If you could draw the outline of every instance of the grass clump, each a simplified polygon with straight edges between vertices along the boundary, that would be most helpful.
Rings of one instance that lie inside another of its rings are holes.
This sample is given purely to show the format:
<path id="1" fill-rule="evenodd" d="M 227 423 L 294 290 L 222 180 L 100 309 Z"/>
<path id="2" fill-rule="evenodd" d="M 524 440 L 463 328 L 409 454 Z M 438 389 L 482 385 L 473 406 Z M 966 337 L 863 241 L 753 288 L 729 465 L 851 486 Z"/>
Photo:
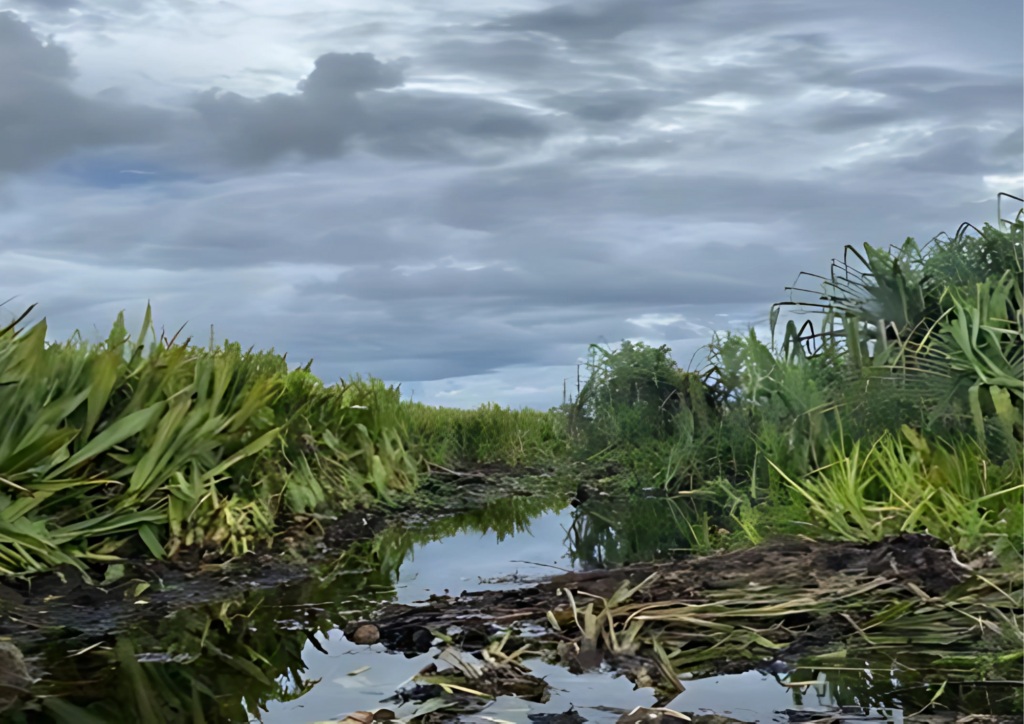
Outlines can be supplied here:
<path id="1" fill-rule="evenodd" d="M 148 310 L 139 336 L 131 338 L 120 315 L 106 341 L 93 345 L 77 335 L 65 343 L 47 343 L 45 320 L 24 331 L 15 322 L 0 331 L 0 534 L 0 573 L 29 573 L 65 564 L 84 569 L 88 562 L 103 563 L 143 549 L 159 559 L 193 546 L 242 554 L 271 536 L 278 516 L 320 508 L 336 510 L 413 485 L 418 471 L 398 423 L 399 391 L 376 380 L 356 380 L 328 388 L 306 370 L 289 371 L 283 355 L 243 352 L 236 343 L 204 348 L 156 336 Z"/>

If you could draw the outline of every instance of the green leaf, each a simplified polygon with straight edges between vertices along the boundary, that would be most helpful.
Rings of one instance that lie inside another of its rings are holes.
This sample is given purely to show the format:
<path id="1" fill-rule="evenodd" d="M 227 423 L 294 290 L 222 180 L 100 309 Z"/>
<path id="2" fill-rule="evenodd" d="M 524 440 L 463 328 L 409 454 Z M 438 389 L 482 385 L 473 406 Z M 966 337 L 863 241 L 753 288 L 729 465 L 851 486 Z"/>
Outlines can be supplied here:
<path id="1" fill-rule="evenodd" d="M 158 539 L 155 527 L 150 524 L 144 524 L 138 528 L 138 534 L 154 557 L 161 560 L 165 558 L 165 552 Z"/>
<path id="2" fill-rule="evenodd" d="M 56 477 L 74 468 L 83 462 L 89 460 L 132 437 L 146 428 L 161 415 L 165 407 L 164 402 L 159 402 L 144 409 L 131 414 L 124 418 L 116 421 L 72 456 L 62 465 L 50 473 L 51 478 Z"/>
<path id="3" fill-rule="evenodd" d="M 206 473 L 203 477 L 204 481 L 212 480 L 223 473 L 239 461 L 260 451 L 269 445 L 278 436 L 279 428 L 274 428 L 247 445 L 241 450 L 230 457 Z"/>

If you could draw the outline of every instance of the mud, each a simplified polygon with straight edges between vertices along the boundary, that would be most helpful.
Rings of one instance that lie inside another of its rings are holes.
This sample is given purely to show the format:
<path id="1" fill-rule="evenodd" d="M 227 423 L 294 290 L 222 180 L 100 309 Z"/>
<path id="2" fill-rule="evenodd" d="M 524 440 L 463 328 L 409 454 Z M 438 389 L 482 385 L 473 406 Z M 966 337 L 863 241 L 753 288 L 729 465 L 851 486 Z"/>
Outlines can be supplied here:
<path id="1" fill-rule="evenodd" d="M 425 606 L 388 605 L 380 611 L 374 622 L 380 631 L 380 640 L 391 649 L 409 652 L 428 651 L 435 632 L 453 628 L 459 632 L 453 639 L 466 651 L 484 648 L 492 635 L 514 623 L 543 628 L 542 638 L 556 645 L 573 639 L 547 625 L 548 612 L 566 613 L 565 591 L 608 599 L 627 581 L 631 587 L 657 574 L 655 580 L 632 598 L 633 602 L 681 601 L 701 602 L 708 591 L 754 589 L 764 585 L 787 586 L 811 597 L 852 576 L 873 576 L 918 588 L 923 595 L 938 596 L 971 576 L 972 571 L 957 560 L 952 550 L 937 539 L 927 535 L 905 534 L 868 545 L 817 542 L 806 539 L 785 539 L 737 552 L 663 563 L 635 565 L 612 570 L 567 573 L 553 576 L 534 586 L 508 591 L 463 592 L 458 596 L 431 596 Z M 777 642 L 789 644 L 777 654 L 777 659 L 823 646 L 854 630 L 852 622 L 843 618 L 805 614 L 801 634 L 788 641 L 783 630 L 776 635 Z M 718 673 L 732 673 L 754 667 L 755 663 L 721 661 Z M 603 657 L 580 652 L 576 661 L 565 662 L 586 668 L 601 661 Z M 622 660 L 625 667 L 638 667 L 637 661 Z"/>

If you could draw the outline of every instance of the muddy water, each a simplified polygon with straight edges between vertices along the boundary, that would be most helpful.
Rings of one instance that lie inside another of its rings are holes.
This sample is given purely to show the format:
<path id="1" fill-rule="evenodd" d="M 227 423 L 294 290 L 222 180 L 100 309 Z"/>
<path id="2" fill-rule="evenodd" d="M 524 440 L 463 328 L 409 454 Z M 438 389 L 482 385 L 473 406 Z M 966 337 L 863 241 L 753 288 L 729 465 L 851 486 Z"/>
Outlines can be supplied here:
<path id="1" fill-rule="evenodd" d="M 561 498 L 520 497 L 496 501 L 473 513 L 390 529 L 374 541 L 319 569 L 316 577 L 269 591 L 234 592 L 224 599 L 180 611 L 164 619 L 140 622 L 122 635 L 92 639 L 69 632 L 57 633 L 50 642 L 25 650 L 40 679 L 23 711 L 0 714 L 0 722 L 265 722 L 269 724 L 302 724 L 340 720 L 349 712 L 395 706 L 382 702 L 433 660 L 438 648 L 416 656 L 388 652 L 380 645 L 358 646 L 343 638 L 344 623 L 364 617 L 385 602 L 414 603 L 430 596 L 528 585 L 532 579 L 561 571 L 608 567 L 669 556 L 688 546 L 686 527 L 663 501 L 642 500 L 611 505 L 592 500 L 576 511 Z M 762 673 L 758 671 L 685 681 L 685 689 L 668 707 L 691 714 L 725 717 L 703 721 L 785 722 L 812 719 L 810 712 L 831 712 L 850 706 L 844 721 L 902 722 L 904 709 L 917 712 L 935 693 L 919 683 L 913 668 L 921 662 L 864 661 L 863 666 L 830 670 L 798 668 Z M 526 665 L 551 686 L 551 699 L 542 705 L 513 697 L 499 697 L 486 710 L 462 719 L 480 724 L 499 722 L 531 724 L 537 715 L 575 710 L 588 722 L 614 722 L 634 707 L 655 705 L 653 689 L 635 689 L 628 680 L 604 669 L 575 676 L 564 668 L 532 658 Z M 971 704 L 978 711 L 997 710 L 1000 705 L 991 701 Z M 998 690 L 959 694 L 991 698 Z"/>

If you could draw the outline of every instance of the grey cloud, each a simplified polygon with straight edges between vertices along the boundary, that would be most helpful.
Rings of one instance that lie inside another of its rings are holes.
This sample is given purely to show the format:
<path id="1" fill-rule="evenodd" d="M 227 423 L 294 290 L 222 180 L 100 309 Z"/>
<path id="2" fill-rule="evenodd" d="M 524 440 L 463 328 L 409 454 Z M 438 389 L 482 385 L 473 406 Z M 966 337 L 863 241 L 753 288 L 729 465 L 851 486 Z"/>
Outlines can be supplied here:
<path id="1" fill-rule="evenodd" d="M 963 175 L 974 176 L 994 173 L 1009 169 L 1004 158 L 995 163 L 986 162 L 983 148 L 976 138 L 948 138 L 948 134 L 939 134 L 929 148 L 920 154 L 902 160 L 899 165 L 909 170 L 922 173 Z"/>
<path id="2" fill-rule="evenodd" d="M 584 172 L 549 164 L 485 174 L 451 185 L 438 200 L 437 219 L 454 227 L 487 231 L 517 224 L 517 220 L 531 218 L 530 208 L 543 204 L 556 216 L 588 216 L 596 214 L 633 214 L 643 217 L 684 217 L 696 220 L 727 218 L 731 221 L 767 223 L 780 216 L 799 198 L 801 204 L 819 203 L 826 207 L 832 204 L 818 183 L 753 177 L 746 175 L 663 173 L 636 174 L 626 180 L 614 169 Z"/>
<path id="3" fill-rule="evenodd" d="M 79 6 L 78 0 L 14 0 L 14 4 L 24 6 L 30 8 L 37 8 L 50 11 L 65 11 L 71 8 Z"/>
<path id="4" fill-rule="evenodd" d="M 821 271 L 844 244 L 900 242 L 907 234 L 924 239 L 965 219 L 987 219 L 991 209 L 958 206 L 940 179 L 924 197 L 815 182 L 671 174 L 626 179 L 613 167 L 597 174 L 592 166 L 567 173 L 550 164 L 511 174 L 494 169 L 467 168 L 395 175 L 398 165 L 377 159 L 344 172 L 346 162 L 319 169 L 317 176 L 284 173 L 227 182 L 212 195 L 197 181 L 162 196 L 140 192 L 120 196 L 121 213 L 110 214 L 99 195 L 77 201 L 66 190 L 46 189 L 61 221 L 15 242 L 16 228 L 5 237 L 4 250 L 89 262 L 104 270 L 112 257 L 124 265 L 123 280 L 133 279 L 141 269 L 161 269 L 170 278 L 151 288 L 149 282 L 117 294 L 143 306 L 148 295 L 170 328 L 190 319 L 192 329 L 215 323 L 219 334 L 292 351 L 291 358 L 316 357 L 319 372 L 332 379 L 352 371 L 372 372 L 393 379 L 430 379 L 480 373 L 513 364 L 569 364 L 590 342 L 656 334 L 625 321 L 649 313 L 711 316 L 739 305 L 759 310 L 786 297 L 783 288 L 800 270 Z M 289 282 L 289 265 L 300 264 L 323 268 L 346 267 L 335 280 Z M 247 283 L 247 269 L 271 268 L 283 264 L 273 283 Z M 456 227 L 470 224 L 487 232 L 462 232 Z M 192 280 L 194 291 L 178 289 L 179 281 Z"/>
<path id="5" fill-rule="evenodd" d="M 906 113 L 903 109 L 895 107 L 875 107 L 836 103 L 827 108 L 814 113 L 809 120 L 811 128 L 820 133 L 846 133 L 884 125 L 906 118 Z"/>
<path id="6" fill-rule="evenodd" d="M 579 72 L 579 68 L 568 58 L 561 58 L 554 53 L 549 40 L 535 37 L 524 37 L 490 42 L 482 42 L 478 40 L 447 40 L 428 47 L 424 59 L 427 63 L 442 68 L 503 76 L 520 80 L 525 77 L 542 78 L 549 82 L 556 78 Z"/>
<path id="7" fill-rule="evenodd" d="M 569 5 L 559 5 L 541 11 L 517 14 L 483 25 L 484 29 L 490 30 L 542 32 L 573 41 L 610 40 L 640 26 L 678 19 L 678 9 L 690 3 L 679 0 L 616 0 L 602 4 L 598 8 Z"/>
<path id="8" fill-rule="evenodd" d="M 198 95 L 192 110 L 173 115 L 174 139 L 147 149 L 166 164 L 197 165 L 206 175 L 134 189 L 64 185 L 62 176 L 17 179 L 0 253 L 39 260 L 43 308 L 55 299 L 75 325 L 110 319 L 97 305 L 143 306 L 149 296 L 169 326 L 216 324 L 219 334 L 317 359 L 316 369 L 332 380 L 353 370 L 417 380 L 483 373 L 510 365 L 571 364 L 590 342 L 640 336 L 686 339 L 724 321 L 713 314 L 742 308 L 748 319 L 780 300 L 800 269 L 821 272 L 846 243 L 884 245 L 994 218 L 994 194 L 981 175 L 1021 173 L 1021 86 L 1018 66 L 928 55 L 934 48 L 910 21 L 931 22 L 927 4 L 915 3 L 901 37 L 888 25 L 891 3 L 869 0 L 853 4 L 620 0 L 566 5 L 480 23 L 485 6 L 441 7 L 399 18 L 377 9 L 360 11 L 341 41 L 305 36 L 318 48 L 373 49 L 375 53 L 321 55 L 307 78 L 292 92 L 248 97 L 217 89 Z M 32 82 L 72 98 L 67 51 L 23 34 L 15 60 L 32 53 Z M 0 272 L 6 295 L 29 292 L 4 259 Z M 327 12 L 291 18 L 301 32 L 339 17 Z M 846 30 L 862 14 L 860 28 L 876 28 L 870 47 Z M 68 104 L 62 114 L 84 124 L 82 107 Z M 699 101 L 729 103 L 730 94 L 751 105 L 715 106 Z M 71 290 L 57 279 L 79 279 L 86 290 Z M 46 263 L 78 266 L 62 277 Z M 431 92 L 431 83 L 470 90 Z M 98 145 L 58 146 L 60 154 Z M 406 52 L 411 62 L 380 61 Z M 668 322 L 636 325 L 646 315 Z"/>
<path id="9" fill-rule="evenodd" d="M 317 59 L 315 70 L 300 84 L 298 94 L 276 94 L 254 99 L 215 89 L 202 93 L 194 106 L 219 139 L 230 160 L 243 164 L 263 164 L 290 152 L 298 152 L 310 159 L 324 159 L 338 156 L 357 140 L 379 154 L 412 157 L 474 157 L 478 152 L 466 145 L 484 141 L 499 148 L 503 142 L 536 142 L 548 134 L 544 124 L 513 107 L 473 97 L 453 94 L 398 91 L 384 94 L 375 91 L 400 87 L 403 83 L 401 67 L 395 63 L 382 63 L 368 53 L 348 54 L 329 53 Z"/>
<path id="10" fill-rule="evenodd" d="M 679 138 L 671 134 L 663 134 L 663 137 L 649 138 L 619 142 L 595 141 L 588 143 L 575 151 L 573 157 L 583 162 L 599 162 L 632 161 L 647 159 L 666 159 L 678 156 L 688 144 L 685 138 Z"/>
<path id="11" fill-rule="evenodd" d="M 299 84 L 299 88 L 310 98 L 329 97 L 337 93 L 346 94 L 401 86 L 404 81 L 401 68 L 396 64 L 386 64 L 376 60 L 371 53 L 342 54 L 338 53 L 328 53 L 316 59 L 314 69 L 306 79 Z"/>
<path id="12" fill-rule="evenodd" d="M 470 159 L 483 155 L 503 155 L 508 147 L 534 146 L 548 136 L 550 130 L 543 119 L 534 118 L 519 109 L 483 99 L 447 94 L 420 92 L 397 94 L 383 94 L 366 99 L 365 106 L 368 117 L 366 136 L 370 148 L 383 155 L 422 158 L 448 157 L 453 160 Z"/>
<path id="13" fill-rule="evenodd" d="M 994 146 L 993 151 L 996 155 L 1011 157 L 1018 160 L 1024 153 L 1024 127 L 1021 127 L 1006 136 Z"/>
<path id="14" fill-rule="evenodd" d="M 347 139 L 367 126 L 364 110 L 356 95 L 362 92 L 399 86 L 403 83 L 401 69 L 394 65 L 381 63 L 368 53 L 347 54 L 329 53 L 318 58 L 310 75 L 298 84 L 299 94 L 276 94 L 254 99 L 215 89 L 201 93 L 194 106 L 220 142 L 229 159 L 242 164 L 263 164 L 291 151 L 297 151 L 309 158 L 329 158 L 341 154 Z"/>
<path id="15" fill-rule="evenodd" d="M 159 140 L 167 129 L 167 114 L 146 108 L 80 96 L 67 83 L 73 75 L 68 51 L 50 41 L 42 41 L 13 12 L 1 12 L 0 17 L 0 171 L 23 171 L 82 149 L 153 142 Z"/>
<path id="16" fill-rule="evenodd" d="M 544 103 L 550 107 L 565 111 L 585 120 L 596 121 L 604 123 L 634 120 L 643 116 L 658 105 L 668 105 L 679 97 L 675 94 L 670 94 L 647 90 L 623 90 L 613 91 L 584 92 L 565 94 L 546 99 Z"/>
<path id="17" fill-rule="evenodd" d="M 817 81 L 839 89 L 868 91 L 882 95 L 880 99 L 860 104 L 847 100 L 838 101 L 813 113 L 809 119 L 812 129 L 825 133 L 846 133 L 894 123 L 925 119 L 953 122 L 974 118 L 981 108 L 990 114 L 1019 115 L 1019 110 L 1024 103 L 1024 86 L 1016 80 L 996 75 L 962 72 L 939 68 L 896 68 L 887 70 L 875 69 L 852 72 L 838 65 L 832 65 L 808 76 L 807 81 Z"/>
<path id="18" fill-rule="evenodd" d="M 903 92 L 934 91 L 956 87 L 992 83 L 992 77 L 979 73 L 934 66 L 900 66 L 896 67 L 878 67 L 859 69 L 847 69 L 838 77 L 842 85 L 879 90 Z"/>
<path id="19" fill-rule="evenodd" d="M 290 151 L 297 151 L 309 158 L 330 158 L 342 153 L 344 141 L 364 126 L 364 114 L 358 100 L 345 94 L 314 96 L 275 94 L 257 99 L 249 99 L 234 93 L 212 89 L 201 94 L 194 106 L 219 140 L 228 159 L 239 164 L 259 164 L 266 163 Z"/>
<path id="20" fill-rule="evenodd" d="M 72 76 L 70 56 L 66 48 L 60 46 L 51 41 L 45 42 L 35 35 L 28 24 L 23 22 L 16 13 L 10 11 L 0 12 L 0 79 L 8 82 L 20 76 L 41 77 L 52 79 L 66 79 Z"/>
<path id="21" fill-rule="evenodd" d="M 898 111 L 903 118 L 913 118 L 941 116 L 951 118 L 972 114 L 983 108 L 990 112 L 1019 112 L 1024 100 L 1024 86 L 1015 78 L 992 74 L 935 67 L 897 67 L 858 69 L 834 63 L 808 74 L 806 81 L 822 83 L 838 88 L 865 90 L 886 95 L 886 100 L 882 104 L 882 112 Z"/>

